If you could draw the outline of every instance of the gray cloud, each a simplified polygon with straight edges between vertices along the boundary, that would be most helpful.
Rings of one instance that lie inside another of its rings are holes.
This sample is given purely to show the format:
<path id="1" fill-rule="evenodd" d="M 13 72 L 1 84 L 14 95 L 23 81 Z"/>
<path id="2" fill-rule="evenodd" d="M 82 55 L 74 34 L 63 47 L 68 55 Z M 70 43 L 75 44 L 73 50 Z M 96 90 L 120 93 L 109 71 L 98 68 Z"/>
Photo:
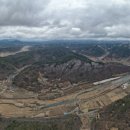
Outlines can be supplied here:
<path id="1" fill-rule="evenodd" d="M 128 0 L 90 0 L 0 0 L 0 38 L 8 38 L 6 37 L 15 38 L 42 38 L 49 39 L 70 38 L 130 38 L 130 1 Z"/>

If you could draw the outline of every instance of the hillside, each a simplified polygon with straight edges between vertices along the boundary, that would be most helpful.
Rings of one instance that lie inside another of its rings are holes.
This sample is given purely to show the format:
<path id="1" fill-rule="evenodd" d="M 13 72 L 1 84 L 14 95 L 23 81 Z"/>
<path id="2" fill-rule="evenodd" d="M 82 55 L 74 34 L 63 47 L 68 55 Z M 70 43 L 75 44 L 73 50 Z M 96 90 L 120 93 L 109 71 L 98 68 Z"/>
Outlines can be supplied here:
<path id="1" fill-rule="evenodd" d="M 113 103 L 107 107 L 106 107 L 100 111 L 100 119 L 97 120 L 96 123 L 93 124 L 93 129 L 96 130 L 107 130 L 113 128 L 115 128 L 119 130 L 129 130 L 130 128 L 129 119 L 130 121 L 130 95 L 128 95 L 128 96 L 114 103 Z"/>
<path id="2" fill-rule="evenodd" d="M 113 127 L 120 128 L 129 128 L 128 123 L 127 123 L 129 119 L 125 113 L 129 114 L 129 98 L 124 99 L 125 96 L 129 96 L 130 93 L 129 88 L 122 88 L 122 84 L 128 83 L 130 80 L 129 71 L 130 73 L 130 66 L 123 61 L 129 60 L 129 49 L 128 44 L 104 43 L 97 42 L 92 44 L 78 43 L 72 44 L 70 41 L 68 44 L 64 42 L 60 44 L 55 41 L 46 44 L 40 43 L 29 43 L 20 45 L 16 44 L 13 48 L 6 46 L 9 55 L 0 58 L 0 110 L 1 116 L 0 125 L 0 129 L 5 130 L 15 130 L 32 129 L 63 130 L 73 130 L 80 130 L 81 128 L 86 129 L 90 127 L 91 123 L 94 128 L 93 130 L 105 130 L 106 123 L 109 129 Z M 19 51 L 18 48 L 22 49 L 27 47 L 32 46 L 26 51 Z M 100 113 L 100 119 L 94 120 L 97 113 Z M 123 99 L 124 101 L 127 107 L 121 106 Z M 1 46 L 1 50 L 6 53 L 6 49 L 2 50 Z M 115 113 L 118 107 L 119 112 Z M 94 82 L 99 82 L 99 84 L 94 84 Z M 121 101 L 114 103 L 121 99 Z M 60 119 L 61 124 L 58 123 Z M 121 123 L 122 127 L 119 127 Z"/>
<path id="3" fill-rule="evenodd" d="M 43 90 L 48 88 L 53 89 L 60 88 L 64 87 L 65 82 L 68 82 L 70 85 L 75 83 L 82 82 L 87 82 L 91 83 L 97 81 L 105 79 L 112 77 L 117 74 L 125 73 L 130 71 L 130 67 L 124 66 L 123 65 L 114 63 L 110 64 L 105 64 L 97 63 L 91 62 L 93 63 L 87 63 L 78 59 L 79 60 L 74 60 L 74 59 L 64 63 L 58 62 L 58 65 L 57 63 L 47 64 L 38 65 L 34 65 L 25 69 L 14 78 L 13 83 L 14 86 L 25 88 L 25 89 L 34 91 L 34 92 Z M 57 86 L 53 88 L 52 87 L 52 86 Z"/>
<path id="4" fill-rule="evenodd" d="M 81 122 L 79 118 L 80 117 L 74 116 L 76 115 L 72 115 L 70 116 L 62 117 L 58 118 L 46 119 L 33 119 L 35 120 L 23 118 L 21 119 L 7 119 L 1 118 L 0 123 L 0 130 L 66 130 L 67 127 L 67 130 L 80 130 Z"/>

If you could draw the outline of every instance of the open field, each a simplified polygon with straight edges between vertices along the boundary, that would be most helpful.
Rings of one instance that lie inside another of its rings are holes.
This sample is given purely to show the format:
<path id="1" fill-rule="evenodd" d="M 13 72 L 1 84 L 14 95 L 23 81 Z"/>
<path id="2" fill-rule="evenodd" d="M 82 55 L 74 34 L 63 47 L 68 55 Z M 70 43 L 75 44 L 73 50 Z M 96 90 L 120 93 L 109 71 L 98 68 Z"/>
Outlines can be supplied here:
<path id="1" fill-rule="evenodd" d="M 74 93 L 51 100 L 39 100 L 35 94 L 29 94 L 35 96 L 33 97 L 26 97 L 26 91 L 24 91 L 24 97 L 23 99 L 21 95 L 21 99 L 16 96 L 12 95 L 15 94 L 9 90 L 4 91 L 1 95 L 0 104 L 0 112 L 2 116 L 7 117 L 56 117 L 61 116 L 65 114 L 76 113 L 80 114 L 80 112 L 87 113 L 89 114 L 89 111 L 96 110 L 112 103 L 126 96 L 130 93 L 130 85 L 128 85 L 125 89 L 121 86 L 130 80 L 130 76 L 128 75 L 124 75 L 126 76 L 121 76 L 121 78 L 98 85 L 86 84 L 80 85 L 80 88 L 84 88 L 81 91 L 75 92 Z M 87 87 L 85 89 L 84 85 L 85 86 Z M 91 87 L 87 86 L 90 85 Z"/>

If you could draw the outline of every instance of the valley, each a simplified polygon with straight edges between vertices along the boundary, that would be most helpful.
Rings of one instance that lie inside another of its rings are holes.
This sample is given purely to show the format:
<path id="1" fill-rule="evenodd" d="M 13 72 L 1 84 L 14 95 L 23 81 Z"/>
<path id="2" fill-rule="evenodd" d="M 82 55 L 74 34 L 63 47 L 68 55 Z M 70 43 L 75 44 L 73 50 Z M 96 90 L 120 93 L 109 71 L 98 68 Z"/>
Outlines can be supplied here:
<path id="1" fill-rule="evenodd" d="M 14 55 L 18 53 L 29 51 L 30 46 L 23 46 L 20 50 L 16 51 L 12 51 L 12 52 L 9 51 L 5 52 L 7 51 L 1 52 L 0 53 L 0 57 L 6 57 L 12 55 Z"/>
<path id="2" fill-rule="evenodd" d="M 1 67 L 0 72 L 0 115 L 1 120 L 5 120 L 9 124 L 11 124 L 13 120 L 21 126 L 20 122 L 32 122 L 37 123 L 39 120 L 43 123 L 48 122 L 55 122 L 58 130 L 61 128 L 56 122 L 61 119 L 66 122 L 74 116 L 76 119 L 80 127 L 76 130 L 89 130 L 94 127 L 93 122 L 95 120 L 97 121 L 103 118 L 100 111 L 110 105 L 130 95 L 130 66 L 123 61 L 129 58 L 129 54 L 126 56 L 121 57 L 120 55 L 116 56 L 118 61 L 112 60 L 107 60 L 110 56 L 115 58 L 115 54 L 111 54 L 110 48 L 114 48 L 116 46 L 123 46 L 123 45 L 100 44 L 80 44 L 82 45 L 74 44 L 61 44 L 60 46 L 55 44 L 41 44 L 37 45 L 32 45 L 29 51 L 26 45 L 15 54 L 11 52 L 10 54 L 0 58 L 0 63 Z M 13 130 L 17 126 L 13 125 L 10 129 L 7 127 L 2 126 L 1 130 Z M 74 129 L 76 129 L 76 124 L 74 124 Z M 5 63 L 7 67 L 3 66 Z M 130 46 L 128 44 L 124 46 Z M 40 126 L 44 128 L 46 126 Z M 104 128 L 99 130 L 105 130 Z M 118 60 L 121 58 L 123 60 Z M 17 130 L 21 130 L 20 128 Z"/>

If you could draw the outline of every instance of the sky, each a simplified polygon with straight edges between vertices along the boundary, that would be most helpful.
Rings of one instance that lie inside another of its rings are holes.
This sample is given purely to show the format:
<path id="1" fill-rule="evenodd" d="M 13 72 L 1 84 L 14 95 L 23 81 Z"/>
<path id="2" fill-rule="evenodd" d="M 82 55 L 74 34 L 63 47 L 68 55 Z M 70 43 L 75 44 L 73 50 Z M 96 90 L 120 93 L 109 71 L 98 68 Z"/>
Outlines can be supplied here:
<path id="1" fill-rule="evenodd" d="M 0 38 L 25 38 L 33 39 L 31 38 L 38 39 L 86 39 L 90 38 L 95 39 L 130 39 L 130 0 L 0 0 Z"/>

